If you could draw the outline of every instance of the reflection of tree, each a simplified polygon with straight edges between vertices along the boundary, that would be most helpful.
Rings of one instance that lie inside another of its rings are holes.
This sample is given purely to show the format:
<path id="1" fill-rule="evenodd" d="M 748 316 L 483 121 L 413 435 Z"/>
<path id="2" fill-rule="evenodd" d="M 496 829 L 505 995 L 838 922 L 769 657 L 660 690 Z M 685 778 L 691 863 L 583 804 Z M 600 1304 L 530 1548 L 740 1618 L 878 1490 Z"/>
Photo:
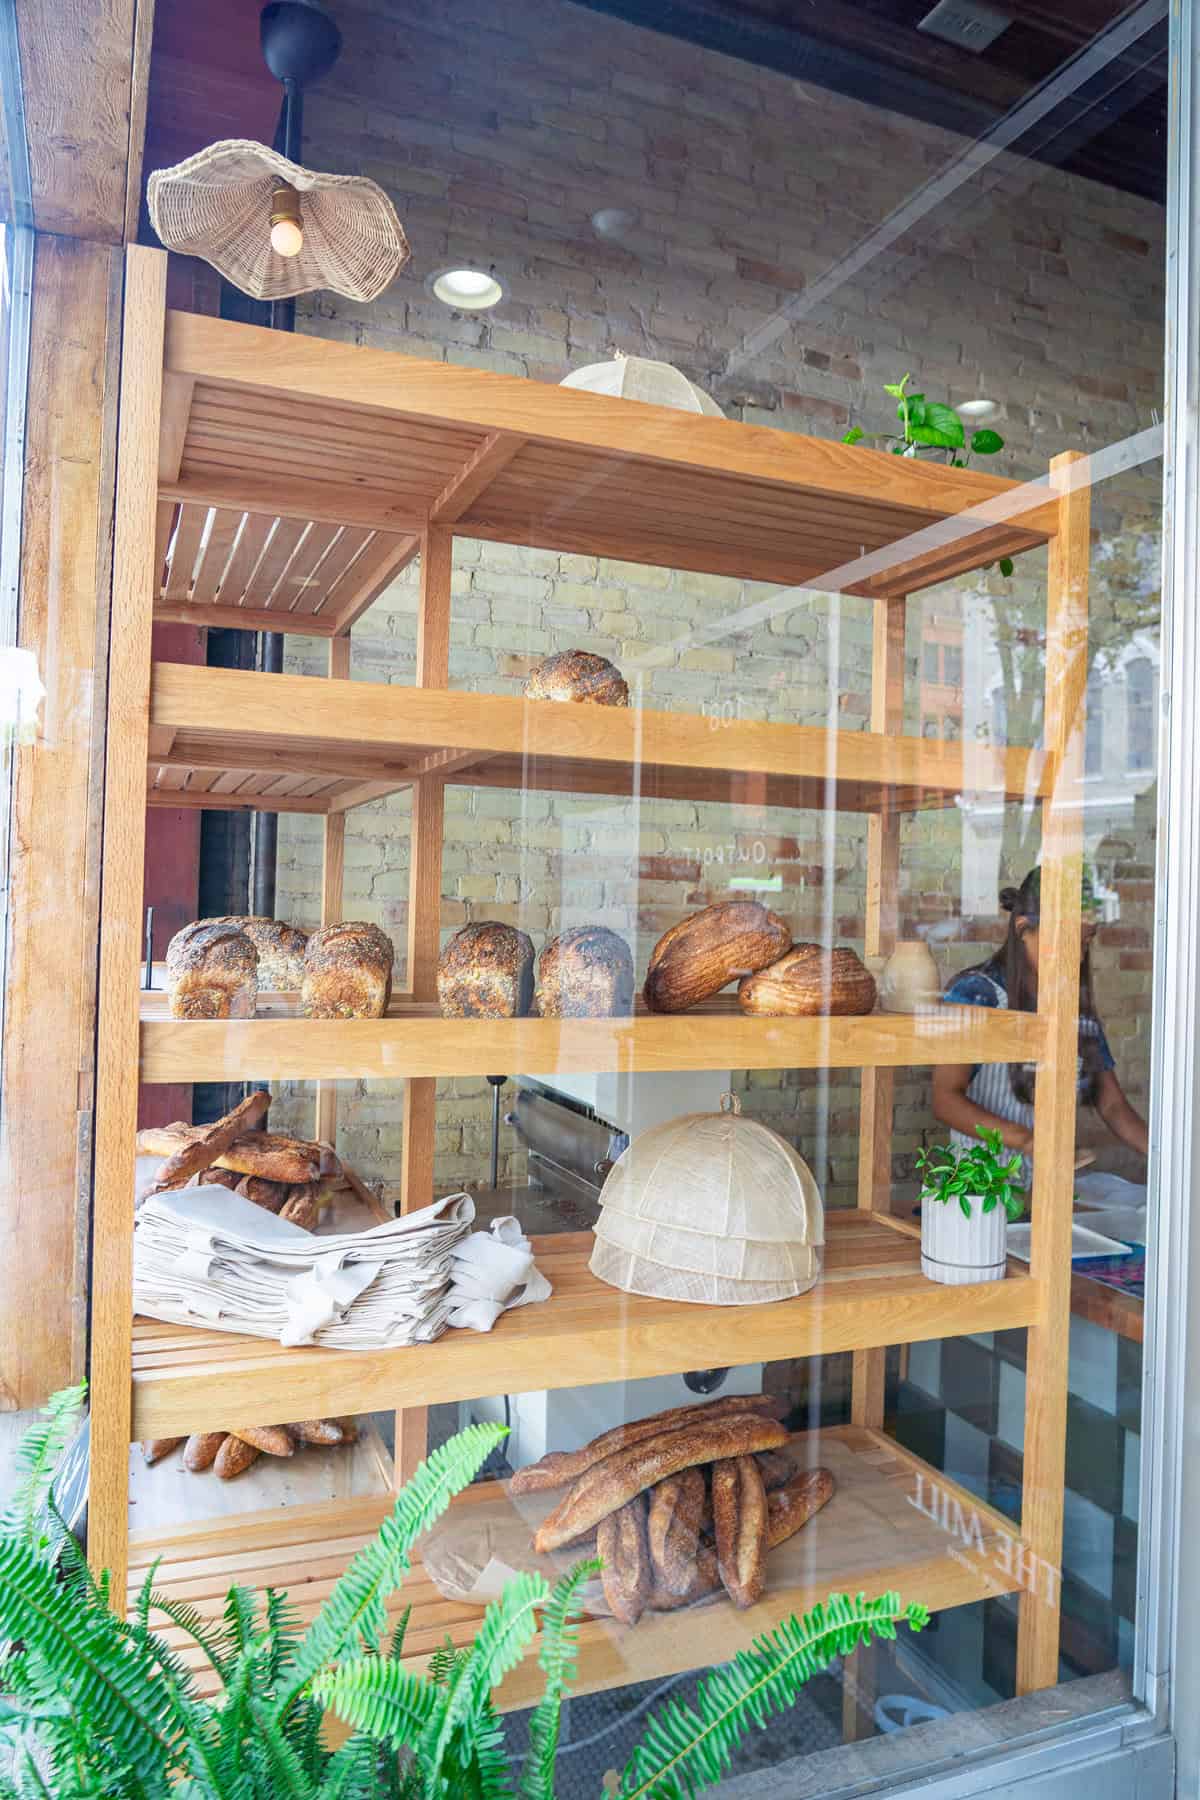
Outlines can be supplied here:
<path id="1" fill-rule="evenodd" d="M 1086 681 L 1079 684 L 1081 693 L 1117 679 L 1119 664 L 1137 632 L 1148 631 L 1156 637 L 1160 620 L 1161 540 L 1155 493 L 1148 513 L 1145 493 L 1139 494 L 1117 529 L 1107 530 L 1092 547 Z M 993 576 L 986 591 L 991 610 L 993 643 L 1002 685 L 1001 706 L 1008 744 L 1040 746 L 1043 740 L 1045 705 L 1045 583 L 1022 576 L 1019 560 L 1014 578 L 1001 584 Z M 1016 878 L 1036 862 L 1040 849 L 1041 821 L 1038 809 L 1010 806 L 1006 808 L 1001 855 L 1001 868 Z"/>

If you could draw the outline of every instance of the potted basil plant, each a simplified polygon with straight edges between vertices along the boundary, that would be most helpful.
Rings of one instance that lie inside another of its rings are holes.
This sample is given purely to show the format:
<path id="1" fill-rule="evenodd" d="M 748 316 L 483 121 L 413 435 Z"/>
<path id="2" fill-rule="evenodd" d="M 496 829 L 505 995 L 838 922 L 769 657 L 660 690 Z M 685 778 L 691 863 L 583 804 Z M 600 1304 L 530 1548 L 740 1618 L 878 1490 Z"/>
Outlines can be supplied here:
<path id="1" fill-rule="evenodd" d="M 1004 1279 L 1006 1269 L 1006 1235 L 1008 1222 L 1021 1218 L 1024 1194 L 1017 1184 L 1021 1166 L 1021 1156 L 1007 1153 L 998 1130 L 979 1129 L 981 1143 L 962 1149 L 943 1144 L 919 1153 L 916 1164 L 922 1179 L 921 1231 L 922 1271 L 930 1279 L 950 1286 Z"/>

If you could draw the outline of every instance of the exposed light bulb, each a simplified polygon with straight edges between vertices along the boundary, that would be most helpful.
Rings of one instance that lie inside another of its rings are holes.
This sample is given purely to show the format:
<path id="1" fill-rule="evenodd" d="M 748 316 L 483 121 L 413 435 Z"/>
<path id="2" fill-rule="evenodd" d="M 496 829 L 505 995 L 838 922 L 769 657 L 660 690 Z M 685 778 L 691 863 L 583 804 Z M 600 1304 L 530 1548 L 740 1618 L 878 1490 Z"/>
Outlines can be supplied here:
<path id="1" fill-rule="evenodd" d="M 272 249 L 278 254 L 285 257 L 292 257 L 299 253 L 303 244 L 303 230 L 299 223 L 291 219 L 281 219 L 271 227 L 270 238 Z"/>
<path id="2" fill-rule="evenodd" d="M 272 198 L 272 208 L 270 218 L 270 241 L 272 249 L 280 256 L 293 257 L 299 253 L 303 245 L 303 230 L 299 194 L 290 184 L 284 183 L 275 189 Z"/>

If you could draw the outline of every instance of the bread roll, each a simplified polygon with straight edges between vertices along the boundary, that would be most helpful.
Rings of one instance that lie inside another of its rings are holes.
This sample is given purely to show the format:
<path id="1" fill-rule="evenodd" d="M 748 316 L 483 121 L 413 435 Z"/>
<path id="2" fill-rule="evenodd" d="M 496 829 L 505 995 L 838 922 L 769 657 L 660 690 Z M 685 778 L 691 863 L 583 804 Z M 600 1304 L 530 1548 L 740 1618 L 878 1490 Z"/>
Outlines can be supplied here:
<path id="1" fill-rule="evenodd" d="M 643 996 L 652 1011 L 678 1013 L 714 995 L 736 977 L 774 962 L 791 946 L 791 931 L 783 919 L 754 900 L 719 902 L 673 926 L 656 944 L 649 961 Z"/>
<path id="2" fill-rule="evenodd" d="M 449 941 L 439 959 L 437 978 L 438 996 L 444 1018 L 508 1018 L 527 1015 L 532 1001 L 534 953 L 532 942 L 525 933 L 503 923 L 483 922 L 462 927 Z"/>
<path id="3" fill-rule="evenodd" d="M 166 951 L 166 978 L 170 1016 L 181 1019 L 242 1019 L 254 1016 L 258 986 L 258 955 L 249 937 L 234 922 L 199 920 L 185 927 L 171 939 Z"/>
<path id="4" fill-rule="evenodd" d="M 594 1017 L 627 1016 L 632 1012 L 633 990 L 633 966 L 631 952 L 622 938 L 604 927 L 581 927 L 565 931 L 544 948 L 539 959 L 536 995 L 538 1011 L 542 1017 Z"/>
<path id="5" fill-rule="evenodd" d="M 585 702 L 602 705 L 628 707 L 630 690 L 617 667 L 604 657 L 581 650 L 571 650 L 550 655 L 539 662 L 527 677 L 524 688 L 525 698 L 569 702 Z"/>
<path id="6" fill-rule="evenodd" d="M 258 984 L 261 991 L 298 991 L 303 981 L 305 951 L 308 939 L 307 933 L 288 923 L 263 916 L 230 916 L 211 922 L 236 926 L 249 938 L 258 953 Z"/>
<path id="7" fill-rule="evenodd" d="M 394 950 L 391 938 L 371 923 L 347 922 L 322 928 L 308 938 L 301 994 L 302 1010 L 307 1017 L 326 1019 L 379 1018 L 385 1013 L 391 993 Z"/>
<path id="8" fill-rule="evenodd" d="M 739 983 L 738 996 L 742 1010 L 755 1016 L 811 1016 L 860 1015 L 872 1012 L 876 999 L 876 983 L 854 951 L 839 947 L 827 952 L 819 945 L 805 944 L 793 950 Z"/>

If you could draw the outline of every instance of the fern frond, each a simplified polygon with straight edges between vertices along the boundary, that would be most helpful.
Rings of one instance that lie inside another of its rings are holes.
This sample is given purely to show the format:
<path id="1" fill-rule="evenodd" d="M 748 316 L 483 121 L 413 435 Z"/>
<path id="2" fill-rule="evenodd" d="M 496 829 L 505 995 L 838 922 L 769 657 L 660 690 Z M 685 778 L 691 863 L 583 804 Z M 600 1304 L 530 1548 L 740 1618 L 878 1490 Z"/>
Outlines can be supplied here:
<path id="1" fill-rule="evenodd" d="M 314 1682 L 314 1696 L 358 1732 L 365 1732 L 377 1739 L 384 1739 L 396 1747 L 416 1744 L 437 1714 L 445 1710 L 446 1697 L 432 1681 L 399 1663 L 374 1656 L 328 1669 Z"/>
<path id="2" fill-rule="evenodd" d="M 318 1800 L 318 1789 L 307 1773 L 299 1756 L 270 1709 L 256 1700 L 250 1700 L 250 1710 L 257 1731 L 251 1748 L 269 1783 L 266 1790 L 274 1800 Z"/>
<path id="3" fill-rule="evenodd" d="M 322 1667 L 344 1655 L 362 1632 L 377 1642 L 385 1626 L 384 1602 L 409 1570 L 412 1544 L 444 1512 L 454 1494 L 466 1487 L 506 1432 L 506 1427 L 482 1423 L 470 1426 L 430 1454 L 403 1489 L 390 1516 L 384 1520 L 376 1538 L 355 1556 L 299 1645 L 278 1704 L 282 1713 Z"/>
<path id="4" fill-rule="evenodd" d="M 63 1390 L 51 1396 L 38 1421 L 26 1432 L 16 1453 L 17 1480 L 12 1496 L 0 1522 L 0 1530 L 29 1544 L 35 1543 L 39 1535 L 38 1520 L 49 1495 L 57 1465 L 79 1425 L 87 1392 L 86 1381 Z"/>
<path id="5" fill-rule="evenodd" d="M 50 1566 L 26 1543 L 18 1539 L 0 1540 L 0 1637 L 23 1640 L 27 1650 L 24 1677 L 44 1699 L 60 1694 L 80 1720 L 86 1718 L 96 1746 L 110 1746 L 112 1756 L 141 1780 L 162 1770 L 171 1748 L 166 1721 L 169 1701 L 165 1685 L 155 1681 L 153 1660 L 128 1636 L 113 1614 L 79 1606 L 69 1589 L 59 1584 Z M 45 1659 L 46 1677 L 39 1670 L 40 1659 Z"/>
<path id="6" fill-rule="evenodd" d="M 412 1611 L 411 1605 L 405 1607 L 393 1631 L 387 1654 L 392 1661 L 399 1661 L 403 1654 L 403 1650 Z"/>
<path id="7" fill-rule="evenodd" d="M 469 1647 L 465 1647 L 461 1650 L 455 1646 L 452 1638 L 448 1632 L 442 1643 L 431 1654 L 427 1672 L 429 1679 L 441 1688 L 448 1689 L 462 1662 L 471 1654 Z"/>
<path id="8" fill-rule="evenodd" d="M 155 1592 L 151 1595 L 150 1608 L 161 1613 L 191 1638 L 202 1651 L 224 1686 L 233 1660 L 227 1653 L 227 1639 L 224 1633 L 195 1608 L 162 1592 Z"/>
<path id="9" fill-rule="evenodd" d="M 698 1682 L 695 1707 L 674 1699 L 649 1720 L 643 1738 L 628 1762 L 619 1791 L 622 1800 L 678 1800 L 721 1782 L 741 1736 L 751 1724 L 762 1727 L 772 1715 L 791 1705 L 799 1688 L 819 1669 L 874 1638 L 894 1638 L 899 1622 L 919 1631 L 929 1620 L 922 1606 L 904 1606 L 896 1593 L 888 1593 L 874 1600 L 835 1594 L 798 1621 L 794 1616 Z"/>
<path id="10" fill-rule="evenodd" d="M 520 1660 L 537 1629 L 536 1610 L 544 1606 L 551 1590 L 540 1573 L 525 1571 L 510 1578 L 500 1596 L 486 1608 L 469 1657 L 452 1675 L 443 1716 L 434 1719 L 425 1731 L 418 1751 L 425 1761 L 427 1780 L 444 1783 L 452 1764 L 463 1770 L 469 1766 L 476 1733 L 490 1706 L 491 1691 Z"/>
<path id="11" fill-rule="evenodd" d="M 355 1733 L 342 1744 L 329 1761 L 320 1790 L 321 1800 L 377 1800 L 380 1787 L 377 1768 L 380 1747 L 373 1736 L 363 1733 Z"/>
<path id="12" fill-rule="evenodd" d="M 577 1623 L 583 1611 L 579 1593 L 587 1581 L 600 1572 L 602 1564 L 595 1558 L 578 1563 L 556 1583 L 541 1618 L 542 1643 L 538 1661 L 545 1677 L 544 1693 L 529 1721 L 528 1746 L 520 1789 L 522 1800 L 554 1800 L 554 1786 L 563 1699 L 576 1673 Z"/>
<path id="13" fill-rule="evenodd" d="M 225 1635 L 232 1648 L 239 1653 L 245 1653 L 252 1647 L 258 1634 L 258 1612 L 256 1595 L 249 1589 L 239 1585 L 232 1585 L 228 1590 L 223 1611 L 225 1622 Z"/>

